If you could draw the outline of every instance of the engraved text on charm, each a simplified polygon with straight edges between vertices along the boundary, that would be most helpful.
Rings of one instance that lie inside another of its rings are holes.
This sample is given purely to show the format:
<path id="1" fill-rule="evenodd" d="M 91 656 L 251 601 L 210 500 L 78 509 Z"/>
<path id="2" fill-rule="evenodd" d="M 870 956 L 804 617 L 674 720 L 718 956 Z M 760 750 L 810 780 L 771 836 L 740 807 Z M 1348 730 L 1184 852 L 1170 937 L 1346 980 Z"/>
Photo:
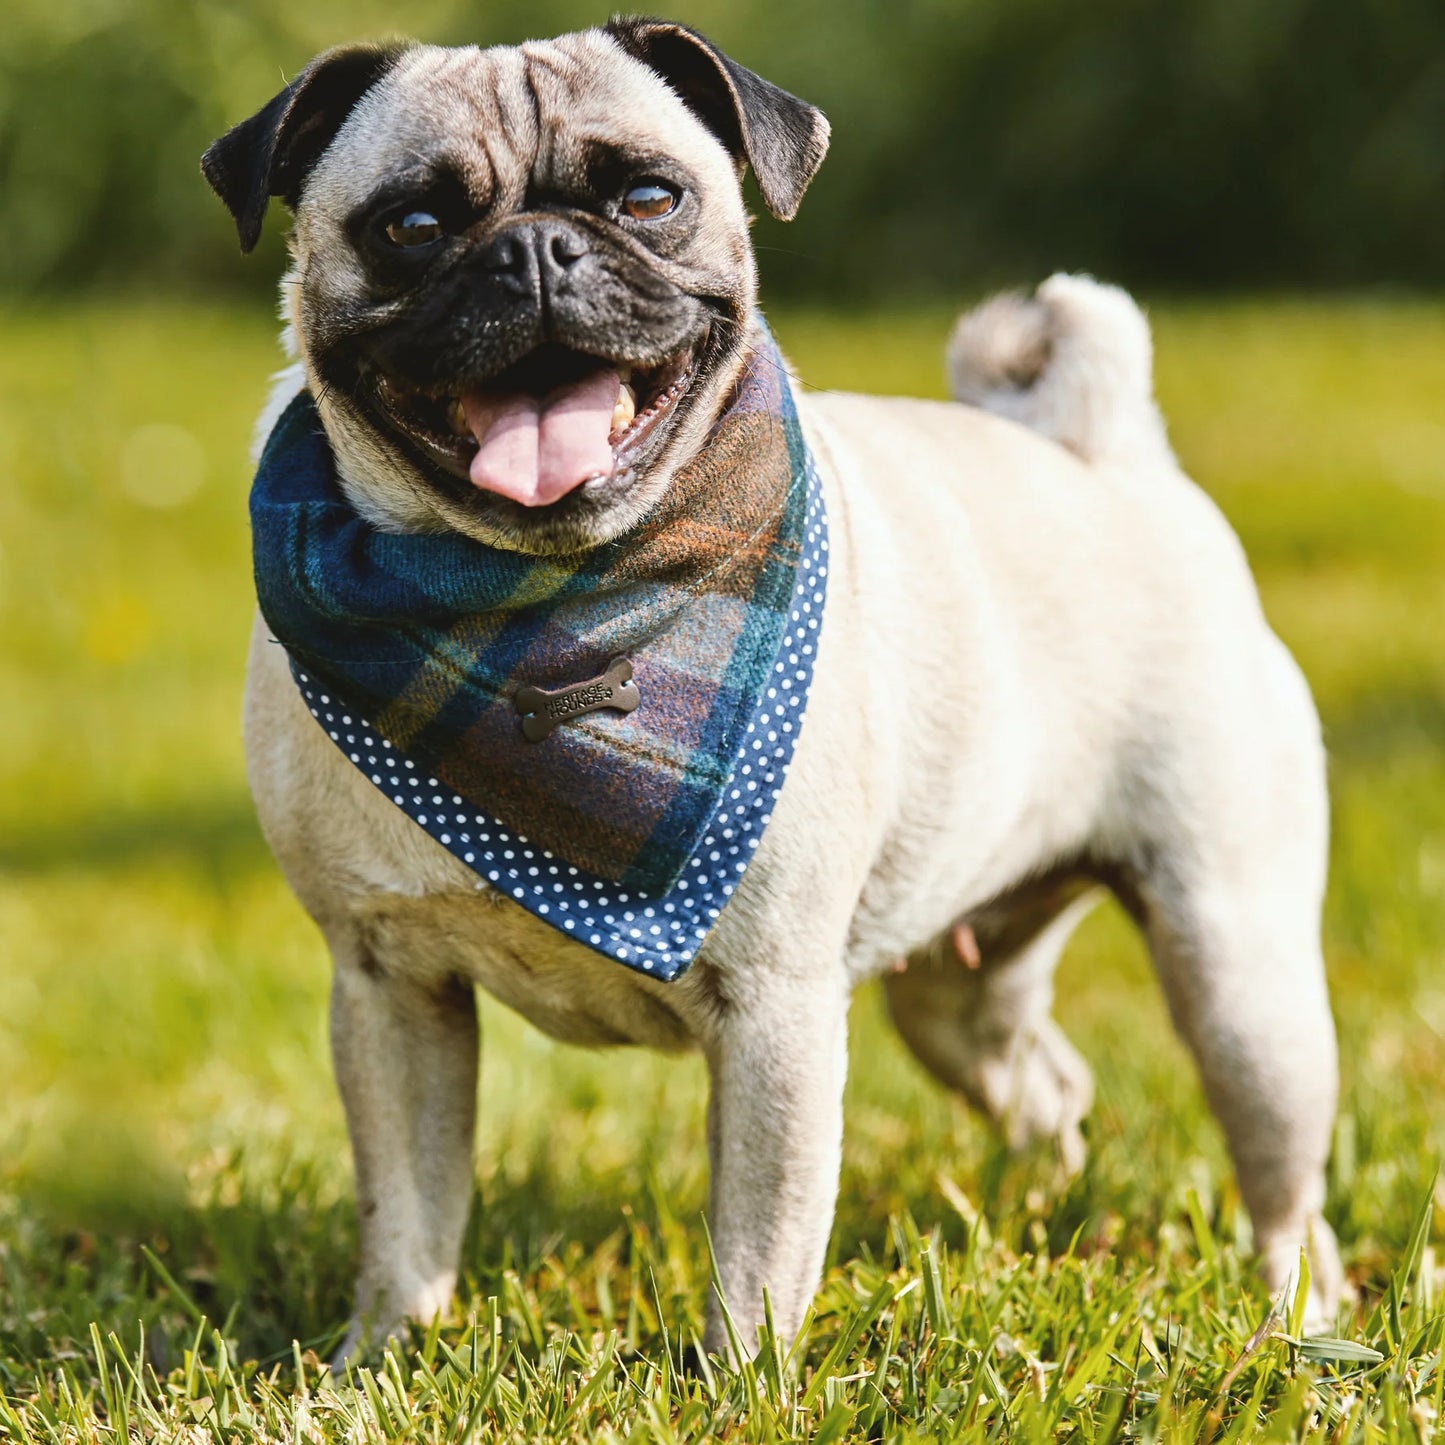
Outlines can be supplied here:
<path id="1" fill-rule="evenodd" d="M 555 727 L 573 717 L 604 708 L 612 708 L 624 713 L 631 713 L 640 703 L 640 693 L 632 678 L 632 665 L 627 657 L 616 657 L 601 676 L 554 691 L 528 686 L 518 688 L 513 698 L 515 708 L 521 715 L 522 732 L 530 742 L 541 742 Z"/>

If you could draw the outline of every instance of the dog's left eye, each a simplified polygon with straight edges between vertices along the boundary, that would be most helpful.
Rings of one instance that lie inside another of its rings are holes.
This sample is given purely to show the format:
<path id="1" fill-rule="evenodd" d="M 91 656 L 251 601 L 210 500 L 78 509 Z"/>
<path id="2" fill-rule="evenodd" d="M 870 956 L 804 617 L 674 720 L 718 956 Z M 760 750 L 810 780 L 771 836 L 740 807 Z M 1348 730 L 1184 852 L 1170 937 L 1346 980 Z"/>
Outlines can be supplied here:
<path id="1" fill-rule="evenodd" d="M 680 194 L 675 188 L 661 182 L 649 180 L 633 185 L 623 196 L 622 208 L 629 217 L 636 220 L 654 220 L 667 215 L 675 209 L 681 199 Z"/>
<path id="2" fill-rule="evenodd" d="M 419 210 L 409 212 L 385 225 L 385 234 L 393 244 L 405 250 L 429 245 L 442 237 L 443 229 L 438 219 L 429 212 Z"/>

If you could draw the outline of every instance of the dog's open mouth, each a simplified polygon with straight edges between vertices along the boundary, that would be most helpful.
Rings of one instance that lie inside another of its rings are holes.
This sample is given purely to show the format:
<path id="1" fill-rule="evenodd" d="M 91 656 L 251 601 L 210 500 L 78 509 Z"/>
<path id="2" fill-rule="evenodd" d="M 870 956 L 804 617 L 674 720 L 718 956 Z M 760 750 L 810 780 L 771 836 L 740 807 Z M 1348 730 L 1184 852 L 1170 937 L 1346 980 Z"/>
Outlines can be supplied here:
<path id="1" fill-rule="evenodd" d="M 378 405 L 392 425 L 445 470 L 481 491 L 501 495 L 525 507 L 543 507 L 588 484 L 602 484 L 633 465 L 686 391 L 693 374 L 693 353 L 684 352 L 650 368 L 623 364 L 548 343 L 480 385 L 444 395 L 411 390 L 382 375 L 373 386 Z"/>

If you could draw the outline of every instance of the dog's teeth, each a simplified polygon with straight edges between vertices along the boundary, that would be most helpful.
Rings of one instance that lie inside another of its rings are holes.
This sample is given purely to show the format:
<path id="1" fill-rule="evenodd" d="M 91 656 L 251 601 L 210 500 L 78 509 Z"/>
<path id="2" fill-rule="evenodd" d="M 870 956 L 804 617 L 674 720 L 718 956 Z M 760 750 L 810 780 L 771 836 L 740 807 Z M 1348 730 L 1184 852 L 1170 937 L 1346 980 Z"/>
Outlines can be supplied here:
<path id="1" fill-rule="evenodd" d="M 460 437 L 465 437 L 470 435 L 465 411 L 460 398 L 452 398 L 448 404 L 446 412 L 448 423 L 453 433 Z"/>
<path id="2" fill-rule="evenodd" d="M 611 422 L 611 430 L 614 434 L 624 431 L 633 421 L 637 412 L 636 396 L 631 386 L 625 380 L 620 387 L 618 399 L 613 412 Z"/>
<path id="3" fill-rule="evenodd" d="M 618 368 L 618 374 L 621 381 L 624 385 L 628 385 L 632 382 L 633 369 L 630 365 Z"/>

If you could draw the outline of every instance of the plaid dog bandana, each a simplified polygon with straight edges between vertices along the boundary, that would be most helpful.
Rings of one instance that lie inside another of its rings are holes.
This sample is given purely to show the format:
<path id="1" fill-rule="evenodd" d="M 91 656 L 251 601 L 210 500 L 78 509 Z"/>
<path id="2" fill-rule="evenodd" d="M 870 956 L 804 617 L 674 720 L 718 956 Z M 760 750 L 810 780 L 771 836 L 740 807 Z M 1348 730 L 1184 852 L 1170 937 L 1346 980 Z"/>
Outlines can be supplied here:
<path id="1" fill-rule="evenodd" d="M 655 976 L 673 978 L 690 962 L 752 855 L 782 784 L 805 710 L 826 586 L 826 522 L 817 479 L 779 356 L 769 337 L 753 356 L 703 450 L 675 478 L 657 511 L 623 539 L 569 557 L 536 559 L 457 536 L 380 534 L 354 512 L 338 486 L 330 449 L 309 395 L 298 397 L 278 422 L 264 450 L 251 496 L 256 584 L 263 617 L 288 654 L 307 705 L 338 747 L 383 792 L 484 880 L 585 944 Z"/>

